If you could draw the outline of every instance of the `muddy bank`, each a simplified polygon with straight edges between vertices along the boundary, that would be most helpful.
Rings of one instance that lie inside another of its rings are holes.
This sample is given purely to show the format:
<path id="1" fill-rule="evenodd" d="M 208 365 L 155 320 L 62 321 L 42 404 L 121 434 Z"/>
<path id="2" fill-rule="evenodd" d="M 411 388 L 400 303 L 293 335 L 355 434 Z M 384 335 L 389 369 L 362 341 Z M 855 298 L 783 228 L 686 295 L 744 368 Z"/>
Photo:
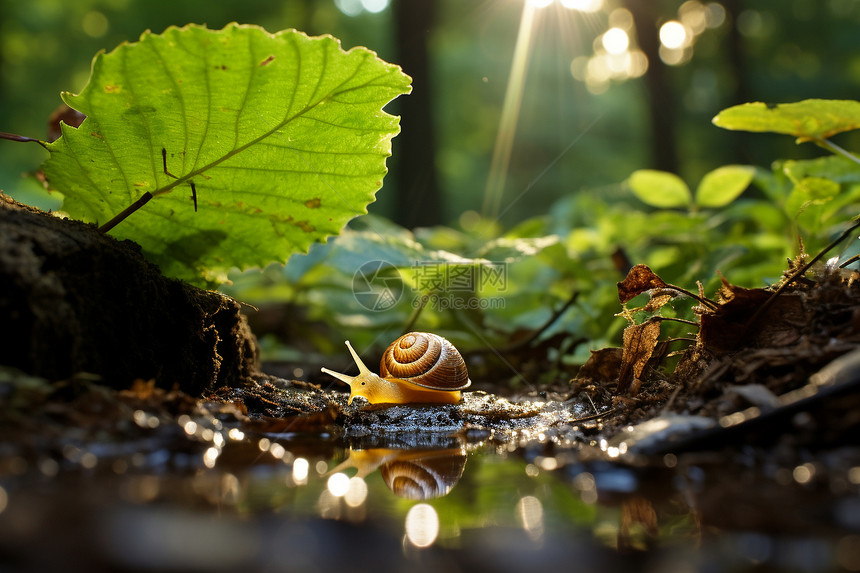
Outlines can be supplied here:
<path id="1" fill-rule="evenodd" d="M 18 203 L 0 193 L 0 316 L 4 342 L 0 347 L 0 363 L 55 381 L 84 371 L 98 376 L 106 384 L 116 388 L 128 388 L 135 379 L 154 379 L 163 388 L 177 386 L 193 396 L 222 385 L 237 385 L 257 371 L 257 346 L 236 301 L 162 276 L 157 267 L 146 261 L 133 241 L 119 241 L 98 232 L 94 226 L 56 217 Z"/>

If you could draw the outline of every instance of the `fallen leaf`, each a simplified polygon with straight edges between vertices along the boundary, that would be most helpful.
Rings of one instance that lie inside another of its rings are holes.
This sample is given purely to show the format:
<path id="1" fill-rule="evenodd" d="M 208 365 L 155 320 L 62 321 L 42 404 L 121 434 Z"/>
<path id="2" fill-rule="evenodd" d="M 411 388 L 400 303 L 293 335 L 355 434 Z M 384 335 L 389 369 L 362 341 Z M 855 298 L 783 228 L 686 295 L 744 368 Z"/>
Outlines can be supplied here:
<path id="1" fill-rule="evenodd" d="M 606 348 L 598 350 L 592 350 L 591 355 L 580 369 L 575 379 L 577 381 L 581 381 L 590 380 L 596 382 L 608 382 L 616 380 L 619 374 L 622 362 L 622 348 Z"/>
<path id="2" fill-rule="evenodd" d="M 800 336 L 800 327 L 806 323 L 806 316 L 801 297 L 791 293 L 779 295 L 762 315 L 757 317 L 755 324 L 748 325 L 749 320 L 765 302 L 774 295 L 773 291 L 762 289 L 749 289 L 733 285 L 723 278 L 721 287 L 718 293 L 718 307 L 700 315 L 699 343 L 705 350 L 717 353 L 732 351 L 744 347 L 763 347 L 770 346 L 783 347 L 796 341 Z"/>
<path id="3" fill-rule="evenodd" d="M 660 320 L 650 320 L 641 324 L 628 326 L 623 333 L 623 350 L 621 367 L 617 390 L 618 394 L 627 393 L 632 387 L 634 380 L 640 379 L 645 367 L 655 350 L 660 332 Z"/>
<path id="4" fill-rule="evenodd" d="M 646 265 L 642 264 L 638 264 L 631 268 L 625 279 L 617 284 L 620 302 L 623 304 L 642 293 L 654 289 L 668 287 L 668 285 Z"/>

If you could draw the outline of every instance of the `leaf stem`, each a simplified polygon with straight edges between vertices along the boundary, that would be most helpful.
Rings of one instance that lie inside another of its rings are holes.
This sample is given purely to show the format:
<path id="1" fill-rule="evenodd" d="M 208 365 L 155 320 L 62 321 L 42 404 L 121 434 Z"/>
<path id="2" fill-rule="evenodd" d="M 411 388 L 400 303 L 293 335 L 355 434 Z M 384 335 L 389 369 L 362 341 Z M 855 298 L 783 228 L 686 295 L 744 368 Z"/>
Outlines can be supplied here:
<path id="1" fill-rule="evenodd" d="M 702 297 L 676 285 L 671 284 L 667 284 L 662 288 L 669 290 L 674 290 L 679 292 L 697 301 L 704 306 L 707 306 L 714 310 L 720 307 L 718 304 L 706 298 Z"/>
<path id="2" fill-rule="evenodd" d="M 860 164 L 860 158 L 840 146 L 825 138 L 816 140 L 820 146 L 836 154 L 841 155 L 854 162 Z"/>
<path id="3" fill-rule="evenodd" d="M 47 149 L 47 143 L 43 141 L 38 139 L 11 133 L 4 132 L 0 132 L 0 139 L 5 139 L 13 141 L 22 142 L 33 142 L 37 143 L 43 147 Z"/>
<path id="4" fill-rule="evenodd" d="M 146 192 L 137 200 L 122 211 L 105 224 L 99 227 L 99 232 L 103 234 L 108 232 L 130 215 L 139 209 L 154 197 L 151 192 Z"/>

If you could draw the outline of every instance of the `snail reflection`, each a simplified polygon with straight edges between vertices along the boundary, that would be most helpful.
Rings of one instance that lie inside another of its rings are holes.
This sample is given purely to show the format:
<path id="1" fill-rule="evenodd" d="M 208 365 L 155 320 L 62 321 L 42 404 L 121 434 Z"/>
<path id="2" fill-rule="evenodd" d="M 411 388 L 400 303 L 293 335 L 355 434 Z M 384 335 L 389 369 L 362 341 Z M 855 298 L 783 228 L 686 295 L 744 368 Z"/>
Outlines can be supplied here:
<path id="1" fill-rule="evenodd" d="M 409 450 L 384 448 L 358 449 L 351 449 L 348 458 L 329 472 L 333 474 L 349 468 L 357 468 L 357 477 L 364 478 L 378 469 L 387 487 L 397 496 L 415 500 L 423 500 L 441 497 L 449 493 L 462 476 L 466 463 L 466 449 L 462 446 L 444 449 Z"/>

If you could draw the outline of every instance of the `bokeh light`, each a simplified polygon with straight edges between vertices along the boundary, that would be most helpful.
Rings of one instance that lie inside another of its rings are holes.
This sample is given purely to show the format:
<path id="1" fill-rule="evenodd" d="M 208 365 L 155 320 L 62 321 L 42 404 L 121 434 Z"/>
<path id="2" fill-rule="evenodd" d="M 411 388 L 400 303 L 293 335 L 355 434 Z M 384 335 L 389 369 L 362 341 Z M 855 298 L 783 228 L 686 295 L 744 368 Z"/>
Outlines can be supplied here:
<path id="1" fill-rule="evenodd" d="M 327 482 L 327 488 L 332 495 L 336 497 L 344 497 L 349 490 L 350 484 L 350 478 L 345 474 L 338 472 L 330 476 Z"/>
<path id="2" fill-rule="evenodd" d="M 659 33 L 659 37 L 662 45 L 669 49 L 678 49 L 683 47 L 690 42 L 690 38 L 684 25 L 677 21 L 672 20 L 665 23 L 660 27 Z"/>
<path id="3" fill-rule="evenodd" d="M 423 502 L 412 507 L 407 514 L 405 521 L 405 531 L 407 540 L 415 547 L 423 548 L 428 547 L 434 543 L 439 533 L 439 519 L 436 510 L 431 506 Z"/>
<path id="4" fill-rule="evenodd" d="M 603 0 L 559 0 L 562 6 L 569 9 L 589 13 L 599 11 L 603 6 Z"/>
<path id="5" fill-rule="evenodd" d="M 629 38 L 626 32 L 620 28 L 611 28 L 603 35 L 601 41 L 602 45 L 607 52 L 614 55 L 622 54 L 627 51 L 630 43 Z"/>

